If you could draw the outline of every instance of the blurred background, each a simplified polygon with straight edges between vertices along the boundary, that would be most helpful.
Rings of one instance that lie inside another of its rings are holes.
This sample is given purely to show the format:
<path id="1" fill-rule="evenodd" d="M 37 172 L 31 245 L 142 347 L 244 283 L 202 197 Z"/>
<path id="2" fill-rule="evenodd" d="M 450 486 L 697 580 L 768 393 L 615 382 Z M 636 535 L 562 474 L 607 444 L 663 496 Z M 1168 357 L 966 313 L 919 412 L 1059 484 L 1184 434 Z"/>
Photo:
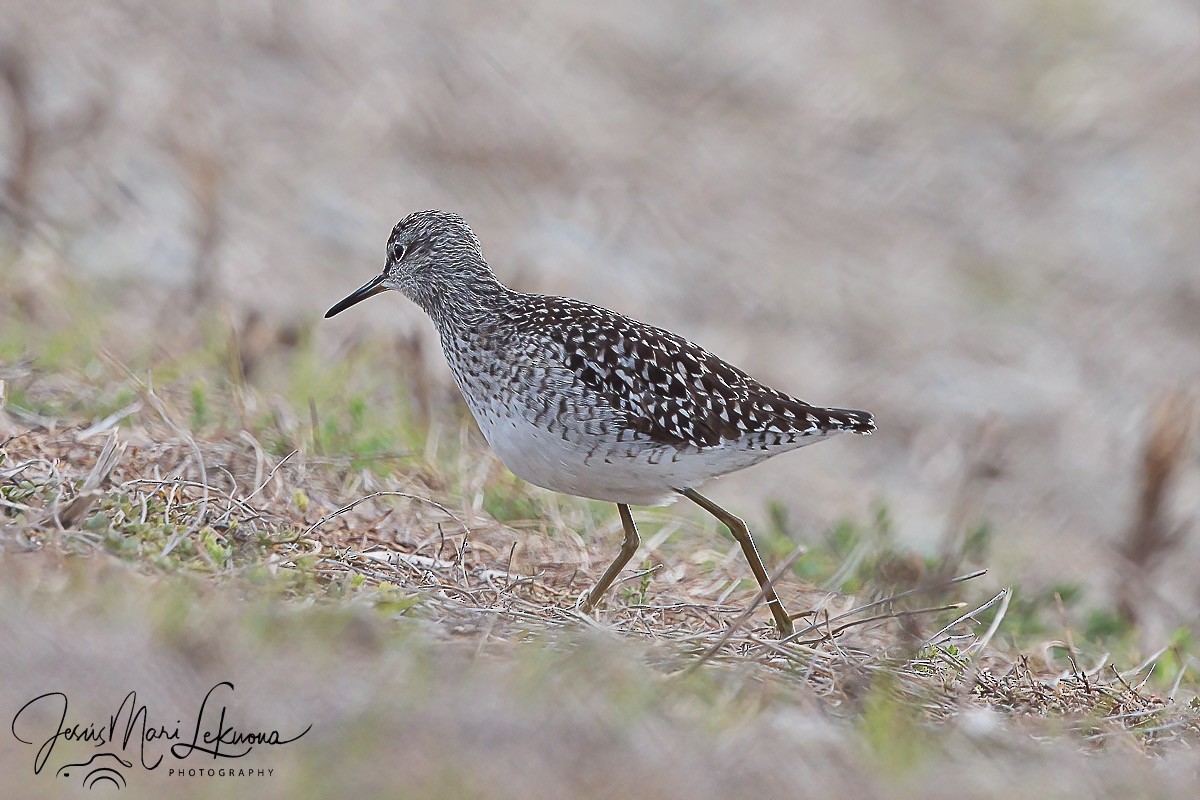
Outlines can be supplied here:
<path id="1" fill-rule="evenodd" d="M 309 328 L 331 358 L 359 341 L 406 340 L 428 382 L 448 385 L 428 320 L 400 296 L 386 296 L 318 326 L 323 310 L 380 269 L 390 226 L 412 210 L 438 207 L 462 213 L 475 228 L 499 277 L 520 290 L 574 295 L 685 334 L 774 386 L 812 402 L 874 410 L 881 430 L 871 439 L 839 439 L 720 481 L 715 496 L 755 520 L 779 502 L 804 531 L 886 508 L 898 537 L 919 552 L 934 552 L 965 530 L 986 523 L 994 539 L 992 574 L 1072 580 L 1102 594 L 1115 592 L 1128 557 L 1164 560 L 1155 607 L 1171 627 L 1193 618 L 1199 598 L 1196 538 L 1171 539 L 1200 516 L 1200 461 L 1190 429 L 1200 377 L 1200 11 L 1192 0 L 1031 0 L 929 3 L 524 3 L 98 2 L 0 2 L 0 172 L 8 311 L 68 280 L 97 286 L 92 303 L 110 305 L 130 329 L 170 347 L 182 309 L 221 312 L 247 340 L 284 341 Z"/>

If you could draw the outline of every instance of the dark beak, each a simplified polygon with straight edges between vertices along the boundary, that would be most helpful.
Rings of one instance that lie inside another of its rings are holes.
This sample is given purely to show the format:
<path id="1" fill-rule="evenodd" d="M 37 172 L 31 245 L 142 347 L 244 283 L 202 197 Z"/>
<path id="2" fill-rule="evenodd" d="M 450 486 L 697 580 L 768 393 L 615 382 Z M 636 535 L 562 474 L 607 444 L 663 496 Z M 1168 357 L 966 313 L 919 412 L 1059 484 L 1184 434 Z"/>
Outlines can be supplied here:
<path id="1" fill-rule="evenodd" d="M 385 276 L 380 274 L 329 309 L 323 316 L 327 319 L 362 301 L 388 290 L 383 283 Z"/>

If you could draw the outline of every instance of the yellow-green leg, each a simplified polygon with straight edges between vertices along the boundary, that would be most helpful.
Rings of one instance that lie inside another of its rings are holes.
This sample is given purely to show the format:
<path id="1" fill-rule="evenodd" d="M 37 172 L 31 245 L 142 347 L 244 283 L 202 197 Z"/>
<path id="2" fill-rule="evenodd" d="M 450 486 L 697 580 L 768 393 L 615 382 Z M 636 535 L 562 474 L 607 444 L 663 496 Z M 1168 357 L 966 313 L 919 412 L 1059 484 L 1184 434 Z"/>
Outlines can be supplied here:
<path id="1" fill-rule="evenodd" d="M 625 534 L 625 538 L 622 544 L 617 557 L 609 566 L 595 586 L 589 593 L 583 605 L 583 611 L 591 611 L 603 597 L 620 572 L 634 556 L 640 544 L 640 539 L 628 505 L 624 504 L 617 504 Z"/>
<path id="2" fill-rule="evenodd" d="M 703 508 L 714 516 L 728 528 L 734 538 L 740 545 L 752 571 L 764 593 L 764 597 L 772 614 L 781 637 L 790 636 L 794 631 L 793 623 L 770 584 L 770 580 L 755 546 L 749 530 L 744 521 L 730 513 L 692 489 L 683 489 L 678 492 Z"/>

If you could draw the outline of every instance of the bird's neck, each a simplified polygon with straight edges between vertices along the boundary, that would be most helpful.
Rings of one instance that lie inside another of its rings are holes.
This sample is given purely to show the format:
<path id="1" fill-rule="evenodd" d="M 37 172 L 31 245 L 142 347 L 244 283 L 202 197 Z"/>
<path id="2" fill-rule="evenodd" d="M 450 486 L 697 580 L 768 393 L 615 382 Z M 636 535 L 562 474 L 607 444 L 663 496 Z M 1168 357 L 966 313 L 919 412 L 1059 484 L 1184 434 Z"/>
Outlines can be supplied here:
<path id="1" fill-rule="evenodd" d="M 476 268 L 465 272 L 457 270 L 453 278 L 440 282 L 439 286 L 427 285 L 428 291 L 417 292 L 413 298 L 431 318 L 439 330 L 468 328 L 476 325 L 496 314 L 513 291 L 499 281 L 484 262 L 480 261 Z"/>

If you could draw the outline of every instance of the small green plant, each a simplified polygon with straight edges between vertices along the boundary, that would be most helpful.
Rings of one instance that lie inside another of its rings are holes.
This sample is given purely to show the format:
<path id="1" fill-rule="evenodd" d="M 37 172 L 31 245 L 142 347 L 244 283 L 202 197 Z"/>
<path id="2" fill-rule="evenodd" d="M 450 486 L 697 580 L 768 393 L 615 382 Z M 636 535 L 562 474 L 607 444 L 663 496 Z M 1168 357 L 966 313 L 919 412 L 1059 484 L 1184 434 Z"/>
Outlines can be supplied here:
<path id="1" fill-rule="evenodd" d="M 192 384 L 190 392 L 191 404 L 191 427 L 195 430 L 203 430 L 209 422 L 207 393 L 203 383 L 197 382 Z"/>
<path id="2" fill-rule="evenodd" d="M 488 481 L 484 491 L 483 509 L 492 517 L 501 522 L 513 522 L 537 519 L 541 514 L 541 508 L 536 498 L 513 476 L 505 471 Z"/>

